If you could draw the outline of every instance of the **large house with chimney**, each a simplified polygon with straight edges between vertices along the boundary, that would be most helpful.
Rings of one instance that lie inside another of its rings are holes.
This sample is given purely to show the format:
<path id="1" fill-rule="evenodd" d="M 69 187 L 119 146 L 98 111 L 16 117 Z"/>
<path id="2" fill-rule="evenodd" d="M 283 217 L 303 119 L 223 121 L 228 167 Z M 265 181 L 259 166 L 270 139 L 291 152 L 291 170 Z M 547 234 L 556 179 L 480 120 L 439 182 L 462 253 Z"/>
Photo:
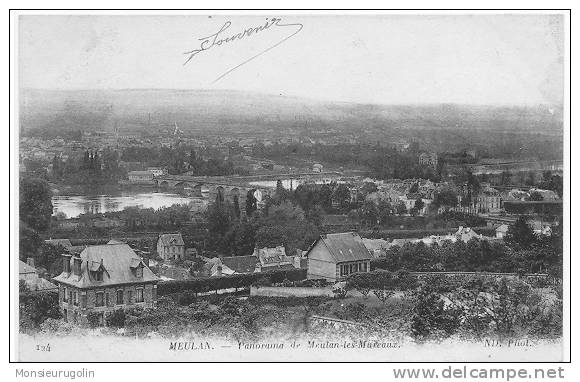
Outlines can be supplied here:
<path id="1" fill-rule="evenodd" d="M 344 233 L 340 233 L 321 235 L 317 241 L 311 246 L 307 252 L 308 266 L 307 279 L 325 279 L 332 282 L 343 280 L 351 274 L 361 272 L 370 272 L 370 263 L 372 256 L 359 235 L 353 232 L 348 232 Z"/>
<path id="2" fill-rule="evenodd" d="M 98 314 L 99 322 L 104 323 L 106 315 L 118 309 L 131 309 L 136 307 L 151 308 L 155 307 L 157 298 L 157 284 L 160 279 L 154 274 L 137 254 L 127 244 L 111 240 L 108 244 L 87 247 L 79 254 L 63 254 L 63 272 L 52 280 L 58 284 L 59 296 L 59 303 L 64 319 L 70 322 L 79 323 L 86 322 L 88 314 L 93 312 Z"/>

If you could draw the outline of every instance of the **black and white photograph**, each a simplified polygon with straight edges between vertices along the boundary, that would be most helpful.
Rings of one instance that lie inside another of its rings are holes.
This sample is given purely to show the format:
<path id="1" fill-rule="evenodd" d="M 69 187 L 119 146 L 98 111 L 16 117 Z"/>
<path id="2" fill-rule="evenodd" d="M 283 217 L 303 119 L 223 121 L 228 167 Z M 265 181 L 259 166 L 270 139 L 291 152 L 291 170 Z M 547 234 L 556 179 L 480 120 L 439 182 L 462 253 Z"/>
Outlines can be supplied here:
<path id="1" fill-rule="evenodd" d="M 565 309 L 570 299 L 570 164 L 567 160 L 570 14 L 567 10 L 519 11 L 142 11 L 63 11 L 11 13 L 15 42 L 12 71 L 14 112 L 10 123 L 11 185 L 11 228 L 16 231 L 10 252 L 14 320 L 10 323 L 16 362 L 561 362 L 569 359 Z"/>

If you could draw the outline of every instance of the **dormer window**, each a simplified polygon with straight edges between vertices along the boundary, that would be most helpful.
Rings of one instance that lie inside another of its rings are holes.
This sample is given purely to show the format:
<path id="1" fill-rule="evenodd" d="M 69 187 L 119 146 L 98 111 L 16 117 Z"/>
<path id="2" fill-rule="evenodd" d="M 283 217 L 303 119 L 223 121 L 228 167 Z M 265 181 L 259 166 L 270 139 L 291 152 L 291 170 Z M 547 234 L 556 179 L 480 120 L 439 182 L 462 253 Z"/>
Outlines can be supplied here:
<path id="1" fill-rule="evenodd" d="M 101 270 L 96 270 L 98 271 L 91 272 L 92 278 L 96 281 L 103 281 L 103 271 Z"/>
<path id="2" fill-rule="evenodd" d="M 136 278 L 142 278 L 143 276 L 143 271 L 144 265 L 141 259 L 139 258 L 135 258 L 131 260 L 131 264 L 130 267 L 132 270 Z"/>
<path id="3" fill-rule="evenodd" d="M 106 270 L 105 269 L 102 258 L 100 262 L 96 261 L 91 261 L 89 265 L 89 269 L 91 277 L 94 281 L 103 281 L 103 275 Z"/>

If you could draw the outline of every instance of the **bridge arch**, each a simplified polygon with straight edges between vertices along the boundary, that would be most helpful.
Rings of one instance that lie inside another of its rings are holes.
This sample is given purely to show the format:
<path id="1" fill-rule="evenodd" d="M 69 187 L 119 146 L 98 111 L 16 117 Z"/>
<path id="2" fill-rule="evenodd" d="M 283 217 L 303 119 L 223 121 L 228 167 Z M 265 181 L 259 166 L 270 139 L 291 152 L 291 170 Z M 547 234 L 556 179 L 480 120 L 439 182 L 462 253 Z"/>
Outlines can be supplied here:
<path id="1" fill-rule="evenodd" d="M 181 181 L 183 182 L 179 182 L 174 185 L 175 188 L 183 189 L 186 188 L 192 188 L 195 186 L 190 183 L 186 181 Z"/>
<path id="2" fill-rule="evenodd" d="M 202 184 L 196 184 L 196 185 L 192 187 L 192 196 L 197 197 L 202 197 L 203 195 Z"/>

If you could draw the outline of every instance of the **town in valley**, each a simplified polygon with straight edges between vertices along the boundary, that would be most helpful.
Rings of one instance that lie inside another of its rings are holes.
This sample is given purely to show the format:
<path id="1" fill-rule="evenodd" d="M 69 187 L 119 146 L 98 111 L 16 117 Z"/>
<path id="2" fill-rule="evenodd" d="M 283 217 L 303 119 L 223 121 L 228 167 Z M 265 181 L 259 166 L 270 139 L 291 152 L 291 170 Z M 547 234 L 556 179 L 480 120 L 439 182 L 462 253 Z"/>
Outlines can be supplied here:
<path id="1" fill-rule="evenodd" d="M 563 337 L 564 207 L 564 109 L 560 103 L 415 103 L 347 102 L 304 97 L 243 90 L 146 88 L 122 89 L 49 89 L 23 86 L 19 95 L 19 331 L 22 338 L 40 338 L 54 348 L 50 338 L 112 337 L 143 341 L 163 339 L 170 350 L 209 351 L 224 343 L 241 350 L 260 344 L 302 344 L 302 348 L 395 351 L 409 344 L 429 345 L 443 341 L 477 343 L 483 351 L 559 343 Z M 198 55 L 183 69 L 197 66 Z"/>

